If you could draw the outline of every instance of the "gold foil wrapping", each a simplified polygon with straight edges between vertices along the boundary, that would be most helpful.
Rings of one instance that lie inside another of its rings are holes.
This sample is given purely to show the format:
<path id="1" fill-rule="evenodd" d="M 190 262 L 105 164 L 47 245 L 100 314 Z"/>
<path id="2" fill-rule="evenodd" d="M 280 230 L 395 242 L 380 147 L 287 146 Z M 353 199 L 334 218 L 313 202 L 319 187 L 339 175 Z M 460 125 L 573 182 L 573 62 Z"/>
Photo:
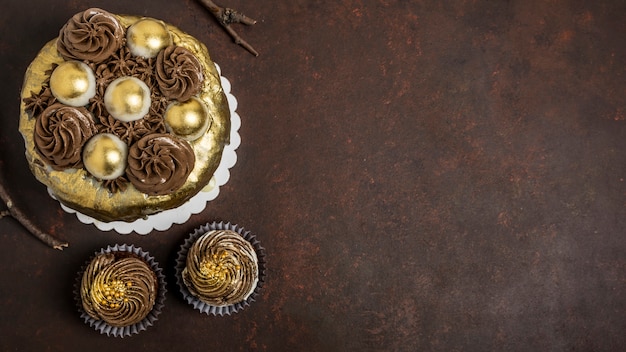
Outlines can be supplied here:
<path id="1" fill-rule="evenodd" d="M 124 192 L 111 193 L 83 169 L 73 169 L 62 171 L 56 171 L 49 167 L 36 151 L 33 138 L 35 119 L 26 113 L 23 99 L 31 96 L 31 92 L 39 92 L 53 64 L 63 62 L 56 49 L 56 39 L 47 43 L 38 54 L 27 70 L 21 94 L 20 119 L 19 129 L 25 139 L 26 155 L 31 170 L 37 179 L 48 187 L 59 201 L 69 207 L 94 218 L 105 222 L 118 220 L 131 221 L 168 209 L 180 206 L 208 185 L 221 160 L 224 145 L 229 142 L 230 126 L 230 114 L 226 97 L 221 86 L 219 75 L 210 57 L 206 46 L 191 36 L 170 25 L 166 25 L 172 36 L 174 44 L 182 46 L 191 51 L 201 62 L 204 74 L 203 86 L 198 98 L 204 102 L 211 117 L 210 128 L 199 138 L 190 142 L 193 147 L 196 159 L 195 167 L 182 187 L 170 194 L 159 196 L 149 196 L 136 190 L 130 183 Z M 125 28 L 142 19 L 141 17 L 120 15 L 118 18 Z"/>

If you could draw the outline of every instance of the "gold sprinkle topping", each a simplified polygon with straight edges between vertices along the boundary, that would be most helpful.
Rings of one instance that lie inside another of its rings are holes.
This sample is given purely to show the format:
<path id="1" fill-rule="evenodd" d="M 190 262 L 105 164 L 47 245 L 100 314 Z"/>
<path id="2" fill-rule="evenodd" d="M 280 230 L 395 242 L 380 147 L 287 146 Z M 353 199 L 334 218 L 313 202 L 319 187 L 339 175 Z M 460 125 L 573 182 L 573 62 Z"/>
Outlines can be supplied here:
<path id="1" fill-rule="evenodd" d="M 132 281 L 123 282 L 122 280 L 112 280 L 102 285 L 101 290 L 103 294 L 103 297 L 100 301 L 101 304 L 110 308 L 117 308 L 121 307 L 121 303 L 128 302 L 128 298 L 126 298 L 126 290 L 132 286 Z"/>
<path id="2" fill-rule="evenodd" d="M 200 272 L 206 277 L 210 280 L 225 281 L 229 275 L 228 274 L 233 270 L 231 269 L 238 270 L 242 269 L 239 265 L 235 265 L 226 259 L 231 255 L 227 251 L 223 250 L 218 253 L 215 253 L 208 257 L 203 259 L 200 264 Z"/>

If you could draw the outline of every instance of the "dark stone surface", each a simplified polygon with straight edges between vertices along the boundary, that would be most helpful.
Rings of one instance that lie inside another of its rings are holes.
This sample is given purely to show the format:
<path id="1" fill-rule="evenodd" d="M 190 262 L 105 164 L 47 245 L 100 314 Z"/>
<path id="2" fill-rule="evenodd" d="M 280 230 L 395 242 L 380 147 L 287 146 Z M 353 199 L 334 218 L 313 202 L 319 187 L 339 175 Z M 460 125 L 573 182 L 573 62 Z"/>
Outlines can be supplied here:
<path id="1" fill-rule="evenodd" d="M 262 54 L 256 58 L 234 44 L 208 13 L 193 0 L 112 2 L 27 0 L 3 5 L 0 15 L 1 86 L 0 103 L 0 170 L 18 206 L 29 213 L 36 224 L 71 243 L 63 253 L 41 245 L 10 218 L 1 219 L 0 350 L 89 350 L 344 351 L 618 351 L 626 348 L 626 87 L 626 4 L 622 1 L 393 1 L 219 1 L 260 21 L 255 26 L 235 28 Z M 64 213 L 29 172 L 18 127 L 19 91 L 27 65 L 73 14 L 93 5 L 118 13 L 156 16 L 203 40 L 232 83 L 242 121 L 239 158 L 218 198 L 185 224 L 145 236 L 101 232 Z M 204 317 L 181 300 L 173 275 L 174 255 L 180 243 L 193 228 L 212 220 L 230 220 L 255 232 L 267 250 L 269 271 L 259 301 L 231 317 Z M 124 340 L 103 337 L 80 321 L 71 296 L 73 280 L 82 263 L 97 249 L 113 243 L 132 243 L 150 251 L 167 270 L 169 287 L 165 309 L 155 327 Z"/>

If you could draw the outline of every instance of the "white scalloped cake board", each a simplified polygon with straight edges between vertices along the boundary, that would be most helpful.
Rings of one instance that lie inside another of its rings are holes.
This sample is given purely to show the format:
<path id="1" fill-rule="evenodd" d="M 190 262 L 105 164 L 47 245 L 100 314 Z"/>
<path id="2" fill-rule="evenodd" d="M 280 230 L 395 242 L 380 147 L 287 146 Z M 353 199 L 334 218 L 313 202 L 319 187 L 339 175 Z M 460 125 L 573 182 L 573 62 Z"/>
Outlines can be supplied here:
<path id="1" fill-rule="evenodd" d="M 62 209 L 68 213 L 74 213 L 82 223 L 95 225 L 100 231 L 108 231 L 113 230 L 121 234 L 128 234 L 135 232 L 141 235 L 146 235 L 155 230 L 164 231 L 170 228 L 174 223 L 183 224 L 194 214 L 198 214 L 204 210 L 208 202 L 215 199 L 219 193 L 219 187 L 227 183 L 230 177 L 229 169 L 235 165 L 237 160 L 236 149 L 240 146 L 241 139 L 238 131 L 241 125 L 241 117 L 236 113 L 237 101 L 231 91 L 231 84 L 225 77 L 221 76 L 221 70 L 219 65 L 215 64 L 220 77 L 221 83 L 229 105 L 231 120 L 230 143 L 224 147 L 221 161 L 208 185 L 201 191 L 185 203 L 177 208 L 166 210 L 132 222 L 117 221 L 109 222 L 100 221 L 79 212 L 60 203 Z M 56 199 L 49 188 L 49 194 Z"/>

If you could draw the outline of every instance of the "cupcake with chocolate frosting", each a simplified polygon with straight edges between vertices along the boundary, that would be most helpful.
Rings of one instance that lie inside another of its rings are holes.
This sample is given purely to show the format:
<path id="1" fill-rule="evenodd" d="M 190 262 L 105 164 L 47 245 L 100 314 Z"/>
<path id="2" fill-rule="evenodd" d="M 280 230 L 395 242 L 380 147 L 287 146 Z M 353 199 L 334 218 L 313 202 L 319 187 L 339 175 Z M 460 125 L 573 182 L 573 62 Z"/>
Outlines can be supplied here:
<path id="1" fill-rule="evenodd" d="M 137 247 L 125 245 L 116 245 L 97 252 L 88 262 L 77 278 L 75 295 L 81 316 L 88 324 L 100 332 L 110 336 L 125 337 L 143 330 L 152 325 L 156 321 L 162 307 L 165 296 L 165 279 L 159 266 L 148 253 Z"/>
<path id="2" fill-rule="evenodd" d="M 264 282 L 265 266 L 265 251 L 253 234 L 236 225 L 213 222 L 195 230 L 187 239 L 179 251 L 176 268 L 178 284 L 186 301 L 205 314 L 221 315 L 234 313 L 248 305 L 255 299 Z"/>

